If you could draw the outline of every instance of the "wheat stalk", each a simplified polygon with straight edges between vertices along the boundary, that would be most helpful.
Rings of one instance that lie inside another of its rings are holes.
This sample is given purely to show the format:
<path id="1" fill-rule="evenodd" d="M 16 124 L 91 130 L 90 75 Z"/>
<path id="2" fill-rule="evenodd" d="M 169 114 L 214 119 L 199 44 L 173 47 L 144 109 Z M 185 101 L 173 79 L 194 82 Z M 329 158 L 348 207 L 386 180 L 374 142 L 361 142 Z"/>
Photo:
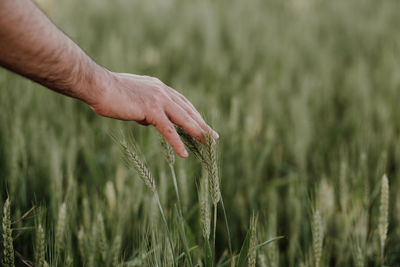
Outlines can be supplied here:
<path id="1" fill-rule="evenodd" d="M 104 191 L 109 208 L 112 215 L 112 210 L 113 212 L 116 205 L 116 199 L 117 199 L 115 191 L 114 185 L 111 181 L 107 181 L 106 186 L 105 184 L 105 189 Z"/>
<path id="2" fill-rule="evenodd" d="M 176 194 L 178 205 L 178 211 L 180 219 L 179 220 L 180 226 L 182 230 L 183 236 L 183 241 L 185 248 L 185 254 L 189 262 L 189 266 L 193 266 L 192 260 L 189 252 L 188 244 L 188 240 L 186 234 L 185 227 L 183 219 L 183 213 L 182 204 L 179 192 L 175 169 L 174 167 L 175 159 L 174 153 L 171 146 L 167 143 L 163 137 L 161 137 L 161 144 L 164 150 L 164 154 L 168 163 L 171 172 L 174 188 Z"/>
<path id="3" fill-rule="evenodd" d="M 263 254 L 258 254 L 259 262 L 260 267 L 267 267 L 267 263 L 266 256 Z"/>
<path id="4" fill-rule="evenodd" d="M 97 232 L 97 237 L 98 241 L 97 241 L 99 249 L 100 254 L 103 261 L 107 260 L 106 259 L 108 247 L 107 249 L 107 241 L 105 232 L 104 221 L 103 217 L 101 213 L 100 212 L 97 216 L 97 225 L 98 223 Z"/>
<path id="5" fill-rule="evenodd" d="M 200 182 L 200 190 L 199 194 L 200 206 L 200 217 L 203 236 L 204 238 L 208 240 L 210 235 L 210 209 L 209 204 L 208 183 L 208 179 L 205 177 L 203 177 Z"/>
<path id="6" fill-rule="evenodd" d="M 183 141 L 190 151 L 196 156 L 206 169 L 208 172 L 209 185 L 212 201 L 215 206 L 220 200 L 220 191 L 217 160 L 216 145 L 215 141 L 209 132 L 205 134 L 205 145 L 203 145 L 196 140 L 188 134 L 182 129 L 178 127 L 177 130 Z"/>
<path id="7" fill-rule="evenodd" d="M 213 233 L 212 240 L 213 248 L 215 248 L 216 231 L 217 215 L 217 207 L 218 203 L 221 199 L 221 195 L 220 190 L 218 172 L 217 158 L 216 147 L 216 143 L 210 133 L 205 133 L 205 145 L 203 145 L 197 141 L 182 129 L 178 127 L 177 130 L 183 141 L 188 148 L 199 160 L 208 173 L 209 189 L 213 205 L 214 216 L 213 217 Z"/>
<path id="8" fill-rule="evenodd" d="M 256 265 L 256 255 L 257 235 L 257 224 L 258 216 L 253 214 L 251 218 L 250 225 L 250 241 L 248 255 L 248 266 L 251 267 L 255 267 Z"/>
<path id="9" fill-rule="evenodd" d="M 41 224 L 39 222 L 39 224 L 36 231 L 36 243 L 35 258 L 36 266 L 41 267 L 43 267 L 45 264 L 45 233 L 43 228 Z"/>
<path id="10" fill-rule="evenodd" d="M 203 147 L 201 143 L 200 143 L 191 136 L 185 132 L 182 128 L 178 127 L 177 126 L 177 131 L 180 136 L 182 139 L 182 140 L 186 146 L 195 156 L 202 164 L 207 164 L 206 160 L 204 156 Z"/>
<path id="11" fill-rule="evenodd" d="M 55 236 L 55 240 L 56 244 L 55 243 L 56 248 L 56 252 L 59 252 L 59 249 L 63 247 L 64 235 L 66 223 L 66 204 L 67 203 L 63 202 L 60 207 L 59 210 L 57 224 Z"/>
<path id="12" fill-rule="evenodd" d="M 322 255 L 323 236 L 322 221 L 319 210 L 314 211 L 312 228 L 313 242 L 313 253 L 314 257 L 315 267 L 319 267 Z"/>
<path id="13" fill-rule="evenodd" d="M 77 237 L 79 249 L 79 251 L 81 255 L 82 259 L 86 259 L 87 257 L 87 250 L 88 252 L 87 244 L 85 236 L 85 232 L 82 225 L 80 228 L 78 232 Z"/>
<path id="14" fill-rule="evenodd" d="M 180 197 L 176 174 L 174 166 L 175 160 L 174 153 L 171 146 L 167 143 L 163 137 L 160 137 L 162 147 L 163 147 L 165 157 L 167 161 L 170 168 L 171 173 L 173 181 L 174 188 L 178 203 L 178 211 L 182 217 L 182 205 Z"/>
<path id="15" fill-rule="evenodd" d="M 165 214 L 159 196 L 156 186 L 155 181 L 152 176 L 149 170 L 145 164 L 140 158 L 138 154 L 137 149 L 134 143 L 133 137 L 131 137 L 128 143 L 126 139 L 124 139 L 119 142 L 126 156 L 129 161 L 133 166 L 139 175 L 142 180 L 148 187 L 153 193 L 153 196 L 157 204 L 166 230 L 168 239 L 174 260 L 174 267 L 176 262 L 174 252 L 174 246 L 173 246 L 171 233 L 169 229 Z"/>
<path id="16" fill-rule="evenodd" d="M 2 236 L 3 238 L 3 256 L 2 263 L 4 267 L 14 267 L 14 252 L 13 245 L 12 232 L 11 225 L 10 206 L 10 202 L 8 198 L 7 199 L 4 205 L 3 212 L 2 230 L 3 230 Z"/>
<path id="17" fill-rule="evenodd" d="M 131 141 L 129 143 L 124 140 L 120 142 L 120 144 L 127 158 L 139 175 L 139 176 L 150 190 L 154 193 L 156 192 L 156 187 L 155 182 L 149 170 L 145 164 L 143 163 L 138 154 L 135 145 L 133 145 Z"/>
<path id="18" fill-rule="evenodd" d="M 212 200 L 214 205 L 218 205 L 217 204 L 220 200 L 220 190 L 219 183 L 218 170 L 216 152 L 216 145 L 214 140 L 208 132 L 205 137 L 206 137 L 206 150 L 205 148 L 206 160 L 207 164 L 206 165 L 208 172 L 209 183 L 211 195 Z"/>
<path id="19" fill-rule="evenodd" d="M 120 254 L 122 240 L 120 235 L 117 235 L 114 240 L 113 244 L 112 245 L 111 254 L 111 258 L 112 262 L 111 266 L 118 266 L 119 262 L 119 252 Z"/>
<path id="20" fill-rule="evenodd" d="M 363 267 L 364 265 L 364 257 L 361 247 L 357 245 L 355 249 L 355 266 L 358 267 Z"/>
<path id="21" fill-rule="evenodd" d="M 379 219 L 379 223 L 378 227 L 380 239 L 381 253 L 381 255 L 382 267 L 384 263 L 384 256 L 385 242 L 387 237 L 388 227 L 388 223 L 389 201 L 389 183 L 388 179 L 386 175 L 385 174 L 382 178 L 381 187 L 381 198 L 379 210 L 380 212 Z"/>
<path id="22" fill-rule="evenodd" d="M 173 166 L 175 162 L 175 157 L 174 152 L 172 148 L 165 140 L 161 135 L 160 137 L 160 141 L 162 148 L 163 146 L 164 155 L 167 161 L 170 166 Z"/>

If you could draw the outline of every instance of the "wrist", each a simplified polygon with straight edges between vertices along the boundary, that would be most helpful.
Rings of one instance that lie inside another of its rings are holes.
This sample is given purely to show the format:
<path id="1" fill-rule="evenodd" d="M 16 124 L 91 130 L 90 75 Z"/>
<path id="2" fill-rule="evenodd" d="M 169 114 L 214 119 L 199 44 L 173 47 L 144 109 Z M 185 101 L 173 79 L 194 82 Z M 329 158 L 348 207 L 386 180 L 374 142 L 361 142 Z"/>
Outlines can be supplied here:
<path id="1" fill-rule="evenodd" d="M 82 67 L 84 68 L 78 75 L 79 78 L 77 84 L 77 91 L 81 93 L 77 98 L 81 100 L 90 106 L 95 106 L 103 100 L 106 94 L 107 86 L 113 74 L 105 68 L 93 62 L 91 67 Z"/>

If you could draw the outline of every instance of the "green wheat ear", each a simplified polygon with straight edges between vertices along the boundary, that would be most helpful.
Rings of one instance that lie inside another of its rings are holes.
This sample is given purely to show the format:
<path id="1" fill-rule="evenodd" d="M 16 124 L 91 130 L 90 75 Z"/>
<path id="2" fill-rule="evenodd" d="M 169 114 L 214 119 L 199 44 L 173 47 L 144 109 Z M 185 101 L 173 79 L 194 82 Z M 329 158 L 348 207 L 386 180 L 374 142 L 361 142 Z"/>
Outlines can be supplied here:
<path id="1" fill-rule="evenodd" d="M 114 240 L 112 246 L 111 251 L 111 255 L 112 265 L 110 266 L 118 266 L 119 262 L 119 252 L 120 254 L 122 240 L 120 235 L 117 235 Z"/>
<path id="2" fill-rule="evenodd" d="M 56 251 L 57 253 L 61 250 L 60 249 L 64 247 L 64 238 L 66 223 L 66 212 L 67 212 L 66 208 L 66 204 L 67 203 L 63 202 L 60 207 L 58 213 L 58 217 L 56 229 L 55 238 Z"/>
<path id="3" fill-rule="evenodd" d="M 217 154 L 216 149 L 216 144 L 213 138 L 210 133 L 205 133 L 205 145 L 202 144 L 195 139 L 187 133 L 181 128 L 177 126 L 177 131 L 186 146 L 195 156 L 202 164 L 208 173 L 209 184 L 209 188 L 212 200 L 214 205 L 217 205 L 221 198 L 220 194 L 220 190 L 218 172 Z"/>
<path id="4" fill-rule="evenodd" d="M 45 241 L 45 233 L 43 228 L 40 222 L 36 230 L 36 243 L 35 258 L 36 266 L 41 267 L 43 267 L 45 264 L 45 250 L 46 246 Z"/>
<path id="5" fill-rule="evenodd" d="M 257 238 L 257 225 L 258 215 L 254 215 L 254 213 L 251 218 L 250 225 L 250 239 L 248 255 L 248 266 L 251 267 L 255 267 L 256 265 L 256 258 L 257 250 L 256 252 Z"/>
<path id="6" fill-rule="evenodd" d="M 13 246 L 12 231 L 11 227 L 10 208 L 10 202 L 8 198 L 7 199 L 4 205 L 3 212 L 2 230 L 3 230 L 2 236 L 3 238 L 3 254 L 2 265 L 5 267 L 13 267 L 14 265 L 14 251 Z"/>
<path id="7" fill-rule="evenodd" d="M 206 146 L 205 150 L 206 160 L 207 163 L 206 166 L 208 173 L 209 183 L 211 195 L 212 200 L 214 205 L 218 205 L 217 204 L 220 200 L 220 190 L 218 172 L 217 158 L 216 151 L 216 144 L 214 140 L 211 135 L 208 133 L 206 135 Z"/>
<path id="8" fill-rule="evenodd" d="M 177 127 L 177 132 L 180 136 L 181 137 L 183 142 L 186 146 L 195 156 L 203 165 L 207 164 L 204 154 L 203 147 L 204 146 L 182 129 L 183 128 Z"/>
<path id="9" fill-rule="evenodd" d="M 316 210 L 313 215 L 312 231 L 313 241 L 313 251 L 315 267 L 319 267 L 322 255 L 323 236 L 322 221 L 319 210 Z"/>
<path id="10" fill-rule="evenodd" d="M 165 137 L 160 136 L 160 142 L 163 149 L 165 158 L 166 158 L 167 162 L 170 166 L 173 166 L 175 162 L 175 157 L 174 152 L 172 148 L 166 141 L 164 138 Z"/>
<path id="11" fill-rule="evenodd" d="M 137 151 L 138 151 L 134 142 L 134 140 L 130 140 L 122 139 L 119 142 L 129 164 L 131 164 L 137 172 L 139 176 L 148 188 L 154 193 L 156 192 L 156 186 L 155 181 L 149 170 L 146 165 L 140 158 Z"/>
<path id="12" fill-rule="evenodd" d="M 384 255 L 385 243 L 387 236 L 388 229 L 388 225 L 389 199 L 389 183 L 388 179 L 386 175 L 385 174 L 382 178 L 381 187 L 381 198 L 379 210 L 380 211 L 379 218 L 379 223 L 378 227 L 380 239 L 381 252 L 381 256 L 382 266 L 384 263 Z"/>
<path id="13" fill-rule="evenodd" d="M 210 206 L 209 202 L 208 185 L 208 181 L 207 177 L 202 177 L 200 183 L 199 197 L 200 203 L 200 219 L 202 230 L 203 237 L 207 240 L 209 240 L 210 232 Z"/>
<path id="14" fill-rule="evenodd" d="M 96 235 L 98 248 L 101 256 L 101 258 L 104 262 L 106 260 L 107 252 L 108 251 L 107 240 L 106 236 L 104 223 L 104 219 L 101 213 L 98 213 L 97 218 L 96 224 L 98 225 L 97 227 L 97 231 Z"/>

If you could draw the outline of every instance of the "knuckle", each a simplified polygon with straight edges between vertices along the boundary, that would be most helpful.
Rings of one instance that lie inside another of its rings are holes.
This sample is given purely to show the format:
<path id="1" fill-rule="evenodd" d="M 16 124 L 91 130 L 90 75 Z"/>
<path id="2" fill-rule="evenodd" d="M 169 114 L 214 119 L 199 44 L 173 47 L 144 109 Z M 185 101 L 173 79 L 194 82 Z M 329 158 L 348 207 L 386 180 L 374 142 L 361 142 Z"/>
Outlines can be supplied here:
<path id="1" fill-rule="evenodd" d="M 160 98 L 164 95 L 163 92 L 160 87 L 156 86 L 153 88 L 152 96 L 156 98 Z"/>
<path id="2" fill-rule="evenodd" d="M 159 110 L 160 108 L 160 103 L 158 98 L 154 96 L 152 96 L 149 101 L 146 102 L 147 106 L 147 108 L 151 111 Z"/>
<path id="3" fill-rule="evenodd" d="M 168 135 L 173 135 L 175 130 L 173 126 L 172 125 L 168 125 L 165 130 Z"/>
<path id="4" fill-rule="evenodd" d="M 157 98 L 160 101 L 164 101 L 168 96 L 163 87 L 161 86 L 155 86 L 153 91 L 153 96 Z"/>
<path id="5" fill-rule="evenodd" d="M 166 98 L 165 94 L 159 90 L 155 90 L 149 97 L 149 99 L 148 104 L 153 108 L 157 108 L 161 109 L 165 102 Z"/>
<path id="6" fill-rule="evenodd" d="M 160 127 L 160 129 L 165 136 L 169 136 L 170 138 L 174 138 L 174 135 L 175 129 L 172 124 L 168 123 L 165 124 Z"/>
<path id="7" fill-rule="evenodd" d="M 157 128 L 159 125 L 158 120 L 157 122 L 157 117 L 150 113 L 146 118 L 147 118 L 147 122 L 153 125 Z"/>

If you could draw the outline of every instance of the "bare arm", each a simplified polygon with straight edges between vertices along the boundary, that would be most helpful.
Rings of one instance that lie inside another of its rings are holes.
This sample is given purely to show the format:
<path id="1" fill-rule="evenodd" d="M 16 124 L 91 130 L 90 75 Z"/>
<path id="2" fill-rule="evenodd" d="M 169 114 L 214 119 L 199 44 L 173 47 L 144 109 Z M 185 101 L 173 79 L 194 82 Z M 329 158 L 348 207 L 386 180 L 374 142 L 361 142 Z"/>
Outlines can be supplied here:
<path id="1" fill-rule="evenodd" d="M 114 73 L 97 64 L 81 49 L 51 22 L 36 6 L 31 0 L 0 0 L 0 65 L 37 82 L 53 90 L 68 96 L 76 98 L 86 103 L 97 113 L 104 116 L 122 120 L 132 120 L 145 125 L 150 124 L 154 125 L 180 156 L 187 157 L 187 152 L 173 125 L 177 124 L 198 140 L 204 142 L 204 132 L 211 132 L 215 138 L 219 138 L 217 134 L 206 124 L 192 104 L 183 96 L 157 79 L 152 77 L 129 74 Z"/>

